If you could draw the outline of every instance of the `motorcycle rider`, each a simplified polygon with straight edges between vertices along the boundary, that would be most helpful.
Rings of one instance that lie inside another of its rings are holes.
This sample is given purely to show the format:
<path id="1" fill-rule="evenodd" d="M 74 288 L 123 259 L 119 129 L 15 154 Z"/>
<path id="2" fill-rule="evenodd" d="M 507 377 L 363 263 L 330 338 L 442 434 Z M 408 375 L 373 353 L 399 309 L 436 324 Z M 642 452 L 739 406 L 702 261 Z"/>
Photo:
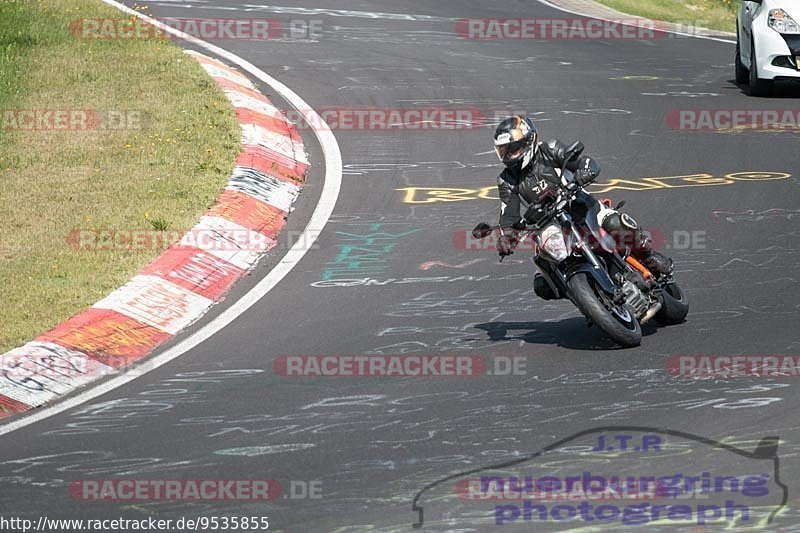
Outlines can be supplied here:
<path id="1" fill-rule="evenodd" d="M 512 116 L 502 121 L 494 134 L 495 151 L 506 167 L 497 179 L 501 207 L 500 223 L 501 233 L 497 242 L 497 249 L 501 258 L 512 254 L 520 239 L 520 231 L 526 227 L 520 211 L 523 202 L 532 213 L 554 199 L 561 181 L 560 169 L 566 165 L 566 169 L 574 173 L 574 182 L 582 187 L 591 183 L 597 178 L 600 168 L 596 161 L 585 155 L 565 161 L 567 147 L 558 140 L 540 141 L 539 134 L 531 119 L 525 116 Z M 657 276 L 671 274 L 673 267 L 672 260 L 653 250 L 651 243 L 632 217 L 603 205 L 598 215 L 598 222 L 615 240 L 620 251 L 626 250 Z M 539 248 L 545 248 L 560 261 L 567 258 L 566 243 L 560 226 L 554 222 L 537 233 L 536 237 Z M 580 221 L 587 211 L 599 201 L 581 189 L 569 208 L 571 216 Z M 534 278 L 535 293 L 545 299 L 558 298 L 538 272 Z"/>

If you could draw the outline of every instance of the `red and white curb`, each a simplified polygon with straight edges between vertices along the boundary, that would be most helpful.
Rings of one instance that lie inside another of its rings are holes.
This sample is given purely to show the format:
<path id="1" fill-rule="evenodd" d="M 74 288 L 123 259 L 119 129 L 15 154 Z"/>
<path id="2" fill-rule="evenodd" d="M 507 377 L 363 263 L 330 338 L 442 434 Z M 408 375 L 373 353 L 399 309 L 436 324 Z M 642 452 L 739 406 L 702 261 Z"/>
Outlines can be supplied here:
<path id="1" fill-rule="evenodd" d="M 194 51 L 187 51 L 218 83 L 234 106 L 242 129 L 243 148 L 227 186 L 215 204 L 179 242 L 147 266 L 126 284 L 89 308 L 25 345 L 0 355 L 0 419 L 41 406 L 106 375 L 117 371 L 144 357 L 204 315 L 239 279 L 255 266 L 262 255 L 276 246 L 278 235 L 301 189 L 309 164 L 301 138 L 293 125 L 243 74 L 219 61 Z M 190 237 L 198 234 L 208 236 L 201 246 Z M 241 241 L 231 240 L 231 235 L 241 236 Z"/>

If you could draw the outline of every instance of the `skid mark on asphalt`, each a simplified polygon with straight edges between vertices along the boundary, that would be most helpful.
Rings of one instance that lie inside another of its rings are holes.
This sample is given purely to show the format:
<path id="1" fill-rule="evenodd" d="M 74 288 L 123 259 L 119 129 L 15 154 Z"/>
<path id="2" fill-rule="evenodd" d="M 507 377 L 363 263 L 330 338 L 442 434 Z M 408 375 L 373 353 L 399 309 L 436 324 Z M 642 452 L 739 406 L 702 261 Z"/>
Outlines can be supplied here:
<path id="1" fill-rule="evenodd" d="M 27 457 L 0 462 L 0 475 L 7 473 L 16 474 L 24 473 L 26 478 L 23 484 L 36 485 L 39 480 L 66 484 L 65 480 L 53 479 L 54 475 L 62 474 L 71 478 L 82 475 L 86 476 L 139 475 L 208 467 L 218 464 L 214 462 L 204 462 L 191 460 L 171 461 L 157 457 L 118 457 L 113 451 L 95 450 L 79 450 L 67 452 Z"/>
<path id="2" fill-rule="evenodd" d="M 715 93 L 698 92 L 678 91 L 668 91 L 670 92 L 652 93 L 648 93 L 644 92 L 639 94 L 646 96 L 655 96 L 678 97 L 696 98 L 705 97 L 718 97 L 722 95 Z"/>
<path id="3" fill-rule="evenodd" d="M 193 371 L 180 373 L 156 383 L 135 396 L 84 405 L 70 415 L 65 424 L 61 427 L 45 432 L 44 436 L 92 435 L 118 433 L 137 429 L 146 426 L 149 420 L 183 405 L 208 403 L 211 395 L 207 389 L 215 385 L 240 387 L 247 379 L 265 372 L 260 369 L 227 369 L 225 370 Z"/>
<path id="4" fill-rule="evenodd" d="M 426 271 L 436 266 L 439 266 L 449 268 L 462 269 L 469 266 L 482 262 L 486 260 L 485 258 L 478 258 L 480 259 L 475 259 L 458 264 L 451 264 L 444 261 L 428 261 L 420 265 L 419 269 L 425 271 Z"/>
<path id="5" fill-rule="evenodd" d="M 759 211 L 752 209 L 738 212 L 726 211 L 713 211 L 712 215 L 715 220 L 723 217 L 726 221 L 735 223 L 738 222 L 755 222 L 767 219 L 783 218 L 789 220 L 800 217 L 800 209 L 793 210 L 780 208 L 773 208 Z"/>
<path id="6" fill-rule="evenodd" d="M 299 451 L 315 447 L 315 444 L 307 443 L 296 443 L 292 444 L 272 445 L 222 449 L 212 452 L 216 455 L 231 456 L 239 456 L 252 457 L 290 452 Z"/>

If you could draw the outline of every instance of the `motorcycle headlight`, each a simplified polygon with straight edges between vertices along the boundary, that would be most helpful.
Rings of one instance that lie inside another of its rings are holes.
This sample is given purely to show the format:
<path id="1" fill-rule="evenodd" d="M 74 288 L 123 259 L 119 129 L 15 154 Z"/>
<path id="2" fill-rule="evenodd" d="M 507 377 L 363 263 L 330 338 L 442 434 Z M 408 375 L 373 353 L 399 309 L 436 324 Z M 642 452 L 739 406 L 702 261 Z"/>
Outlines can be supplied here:
<path id="1" fill-rule="evenodd" d="M 782 9 L 773 9 L 769 11 L 768 22 L 769 27 L 782 34 L 800 34 L 800 25 Z"/>

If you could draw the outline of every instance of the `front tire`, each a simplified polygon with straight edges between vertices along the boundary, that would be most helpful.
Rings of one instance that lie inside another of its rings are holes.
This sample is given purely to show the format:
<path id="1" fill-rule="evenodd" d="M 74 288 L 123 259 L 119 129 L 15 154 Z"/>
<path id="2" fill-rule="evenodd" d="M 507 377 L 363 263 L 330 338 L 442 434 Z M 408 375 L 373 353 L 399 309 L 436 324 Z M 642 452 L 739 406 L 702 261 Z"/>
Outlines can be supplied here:
<path id="1" fill-rule="evenodd" d="M 740 44 L 737 36 L 736 52 L 735 61 L 735 80 L 737 84 L 741 85 L 745 85 L 749 83 L 749 71 L 743 64 L 741 58 L 741 53 Z"/>
<path id="2" fill-rule="evenodd" d="M 758 77 L 757 59 L 754 42 L 751 42 L 751 58 L 749 72 L 749 79 L 748 92 L 750 96 L 764 96 L 768 92 L 770 85 L 769 81 Z"/>
<path id="3" fill-rule="evenodd" d="M 641 327 L 632 309 L 628 305 L 614 306 L 600 288 L 595 288 L 595 282 L 587 274 L 577 273 L 568 282 L 570 291 L 579 310 L 613 340 L 623 347 L 628 348 L 640 345 L 642 337 Z"/>

